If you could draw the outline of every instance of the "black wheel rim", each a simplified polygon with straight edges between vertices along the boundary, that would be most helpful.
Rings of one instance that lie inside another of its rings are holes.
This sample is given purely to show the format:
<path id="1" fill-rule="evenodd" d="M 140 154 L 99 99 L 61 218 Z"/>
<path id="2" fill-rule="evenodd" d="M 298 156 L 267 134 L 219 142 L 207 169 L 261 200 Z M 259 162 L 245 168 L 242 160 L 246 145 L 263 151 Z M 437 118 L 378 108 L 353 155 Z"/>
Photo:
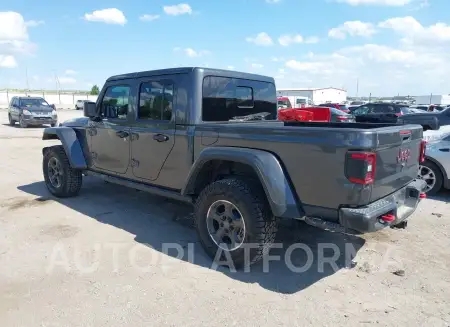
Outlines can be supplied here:
<path id="1" fill-rule="evenodd" d="M 58 159 L 54 157 L 52 157 L 48 162 L 48 174 L 49 180 L 52 186 L 56 188 L 57 188 L 61 187 L 62 183 L 63 171 L 60 163 Z"/>
<path id="2" fill-rule="evenodd" d="M 233 251 L 239 249 L 244 242 L 245 236 L 246 235 L 245 224 L 243 216 L 237 207 L 231 202 L 224 200 L 218 200 L 211 205 L 208 210 L 206 219 L 208 234 L 215 244 L 220 248 L 226 251 Z"/>

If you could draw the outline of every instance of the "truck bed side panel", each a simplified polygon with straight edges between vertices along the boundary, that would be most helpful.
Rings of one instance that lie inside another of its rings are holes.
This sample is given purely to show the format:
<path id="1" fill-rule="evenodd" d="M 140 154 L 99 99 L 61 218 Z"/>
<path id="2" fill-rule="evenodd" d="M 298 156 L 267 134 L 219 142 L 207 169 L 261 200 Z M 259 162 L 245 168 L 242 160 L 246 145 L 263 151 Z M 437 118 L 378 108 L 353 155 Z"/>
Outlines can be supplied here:
<path id="1" fill-rule="evenodd" d="M 213 146 L 228 146 L 245 147 L 269 151 L 278 157 L 288 175 L 294 189 L 302 203 L 307 215 L 324 216 L 338 220 L 337 211 L 340 205 L 357 206 L 368 204 L 372 201 L 372 187 L 355 184 L 351 183 L 344 174 L 345 160 L 347 151 L 353 150 L 376 151 L 378 143 L 378 129 L 368 130 L 346 128 L 302 127 L 296 127 L 284 126 L 277 123 L 253 123 L 249 124 L 210 124 L 198 126 L 195 134 L 199 138 L 194 143 L 194 154 L 195 158 L 205 147 L 199 140 L 202 130 L 215 130 L 220 134 Z M 396 176 L 394 181 L 389 181 L 389 175 L 393 171 L 385 171 L 386 176 L 375 193 L 376 197 L 394 192 L 399 185 L 412 178 Z M 387 158 L 395 152 L 399 148 L 394 145 L 389 149 L 389 144 L 385 144 L 386 148 L 379 159 L 392 164 Z M 391 128 L 381 129 L 393 133 L 398 132 L 400 127 L 396 126 Z M 410 165 L 407 175 L 411 175 L 414 168 Z M 396 178 L 400 178 L 401 182 L 397 182 Z M 380 162 L 381 167 L 385 166 Z"/>

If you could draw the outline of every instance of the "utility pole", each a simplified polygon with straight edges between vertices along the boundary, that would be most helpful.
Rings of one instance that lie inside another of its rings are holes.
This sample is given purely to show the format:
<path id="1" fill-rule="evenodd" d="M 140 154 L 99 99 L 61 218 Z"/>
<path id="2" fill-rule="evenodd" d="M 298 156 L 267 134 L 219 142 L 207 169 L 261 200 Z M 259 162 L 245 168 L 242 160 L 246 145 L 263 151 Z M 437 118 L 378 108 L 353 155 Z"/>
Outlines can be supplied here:
<path id="1" fill-rule="evenodd" d="M 27 89 L 29 92 L 29 85 L 28 74 L 27 67 L 25 68 L 26 72 L 25 70 L 26 76 L 26 83 Z"/>
<path id="2" fill-rule="evenodd" d="M 356 85 L 356 97 L 358 97 L 359 91 L 359 78 L 357 78 Z"/>
<path id="3" fill-rule="evenodd" d="M 56 91 L 58 95 L 58 98 L 59 104 L 61 103 L 60 96 L 60 89 L 59 91 L 60 83 L 58 77 L 56 73 L 56 71 L 54 71 L 55 81 L 56 87 Z"/>

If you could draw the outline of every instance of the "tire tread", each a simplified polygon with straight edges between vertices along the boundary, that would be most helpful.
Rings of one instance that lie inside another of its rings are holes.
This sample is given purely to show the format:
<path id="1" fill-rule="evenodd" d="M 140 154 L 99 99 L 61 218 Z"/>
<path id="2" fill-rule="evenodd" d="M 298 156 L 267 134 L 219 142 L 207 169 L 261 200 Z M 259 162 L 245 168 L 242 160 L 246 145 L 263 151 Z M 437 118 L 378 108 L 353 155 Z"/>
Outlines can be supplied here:
<path id="1" fill-rule="evenodd" d="M 222 193 L 225 198 L 231 197 L 237 193 L 241 194 L 251 201 L 250 205 L 254 214 L 251 218 L 256 230 L 256 243 L 258 243 L 258 247 L 250 259 L 250 264 L 253 264 L 262 259 L 262 257 L 268 253 L 274 242 L 278 228 L 278 220 L 273 215 L 270 209 L 262 187 L 255 182 L 239 178 L 230 177 L 225 179 L 219 180 L 210 184 L 203 189 L 196 201 L 195 208 L 196 213 L 200 211 L 200 207 L 208 198 L 212 194 Z M 196 228 L 199 230 L 198 222 L 200 217 L 196 216 Z"/>
<path id="2" fill-rule="evenodd" d="M 51 156 L 56 156 L 60 161 L 66 175 L 65 182 L 64 186 L 59 190 L 55 190 L 49 186 L 46 178 L 47 187 L 52 194 L 58 197 L 71 197 L 76 196 L 79 192 L 81 188 L 82 184 L 82 171 L 77 169 L 73 169 L 70 165 L 69 160 L 62 145 L 57 145 L 49 148 L 45 153 L 43 162 L 44 176 L 46 176 L 45 172 L 47 168 L 45 164 Z"/>

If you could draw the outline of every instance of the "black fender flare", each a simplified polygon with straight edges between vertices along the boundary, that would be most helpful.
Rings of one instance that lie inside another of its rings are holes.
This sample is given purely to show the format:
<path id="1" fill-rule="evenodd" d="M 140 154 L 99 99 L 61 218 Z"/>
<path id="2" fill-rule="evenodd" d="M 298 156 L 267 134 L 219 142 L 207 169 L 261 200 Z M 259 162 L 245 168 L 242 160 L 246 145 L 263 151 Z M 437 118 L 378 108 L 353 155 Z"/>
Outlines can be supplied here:
<path id="1" fill-rule="evenodd" d="M 53 127 L 51 128 L 45 128 L 43 134 L 42 140 L 58 139 L 60 140 L 67 156 L 69 160 L 71 167 L 75 169 L 86 169 L 87 165 L 86 160 L 83 153 L 81 145 L 74 130 L 69 127 Z M 45 152 L 47 148 L 43 148 L 43 154 Z"/>
<path id="2" fill-rule="evenodd" d="M 245 164 L 251 167 L 258 177 L 264 189 L 268 201 L 274 215 L 283 218 L 300 218 L 304 216 L 300 201 L 298 201 L 279 161 L 272 153 L 260 150 L 246 148 L 224 147 L 211 147 L 203 150 L 195 161 L 187 178 L 185 185 L 181 191 L 183 195 L 189 195 L 194 193 L 197 178 L 205 164 L 212 160 L 219 160 L 230 161 Z"/>

